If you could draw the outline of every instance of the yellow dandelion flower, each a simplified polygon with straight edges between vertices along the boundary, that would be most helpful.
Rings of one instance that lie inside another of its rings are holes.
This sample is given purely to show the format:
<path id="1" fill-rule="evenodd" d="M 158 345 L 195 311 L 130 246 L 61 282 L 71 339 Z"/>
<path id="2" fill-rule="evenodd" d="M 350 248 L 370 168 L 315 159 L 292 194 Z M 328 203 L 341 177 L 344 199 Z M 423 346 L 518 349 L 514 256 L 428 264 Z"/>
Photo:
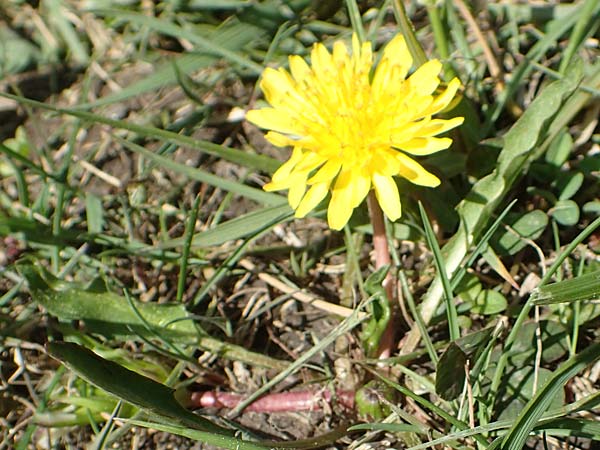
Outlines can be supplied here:
<path id="1" fill-rule="evenodd" d="M 439 95 L 434 95 L 440 83 L 438 76 L 442 67 L 438 60 L 428 61 L 406 78 L 413 62 L 403 37 L 399 35 L 388 43 L 375 70 L 371 44 L 366 42 L 361 45 L 354 34 L 351 56 L 342 40 L 334 43 L 332 54 L 320 43 L 312 48 L 310 66 L 298 55 L 288 57 L 290 70 L 266 68 L 259 85 L 271 107 L 249 111 L 246 119 L 262 128 L 270 130 L 265 137 L 276 146 L 293 146 L 292 156 L 274 174 L 271 182 L 263 186 L 266 191 L 289 189 L 288 200 L 297 217 L 303 217 L 313 209 L 331 192 L 328 210 L 328 223 L 331 228 L 339 230 L 347 223 L 354 209 L 359 206 L 372 187 L 385 215 L 393 221 L 401 216 L 401 207 L 398 189 L 393 177 L 399 175 L 415 184 L 432 187 L 439 185 L 439 179 L 425 169 L 410 156 L 427 155 L 448 148 L 453 140 L 436 136 L 461 124 L 464 118 L 458 117 L 449 120 L 432 119 L 432 115 L 446 109 L 461 83 L 455 77 Z"/>

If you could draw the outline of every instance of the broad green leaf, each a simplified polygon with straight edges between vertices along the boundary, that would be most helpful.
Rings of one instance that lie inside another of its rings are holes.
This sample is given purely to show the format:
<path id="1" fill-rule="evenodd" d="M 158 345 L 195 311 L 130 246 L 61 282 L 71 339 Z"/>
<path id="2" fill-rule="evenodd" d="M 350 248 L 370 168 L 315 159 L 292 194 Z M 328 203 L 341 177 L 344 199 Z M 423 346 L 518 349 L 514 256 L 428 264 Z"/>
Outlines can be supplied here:
<path id="1" fill-rule="evenodd" d="M 489 289 L 487 289 L 480 292 L 476 299 L 475 303 L 471 309 L 471 312 L 486 315 L 495 315 L 507 309 L 507 301 L 505 297 L 502 293 Z"/>
<path id="2" fill-rule="evenodd" d="M 194 344 L 198 341 L 199 332 L 182 304 L 169 304 L 143 303 L 133 300 L 131 306 L 125 298 L 108 291 L 87 290 L 80 286 L 56 278 L 42 269 L 37 269 L 28 265 L 20 265 L 18 270 L 26 280 L 33 299 L 42 305 L 51 314 L 62 320 L 82 320 L 89 331 L 98 332 L 108 337 L 120 337 L 127 338 L 138 335 L 147 339 L 154 339 L 157 335 L 183 343 Z"/>
<path id="3" fill-rule="evenodd" d="M 535 290 L 531 295 L 533 303 L 540 305 L 546 304 L 592 300 L 600 299 L 600 271 L 595 272 L 583 275 L 567 280 L 561 281 L 551 284 L 545 285 Z"/>
<path id="4" fill-rule="evenodd" d="M 482 285 L 478 278 L 474 274 L 467 273 L 460 282 L 455 290 L 462 301 L 468 303 L 474 303 L 478 295 L 482 290 Z"/>
<path id="5" fill-rule="evenodd" d="M 579 206 L 574 201 L 570 200 L 559 200 L 549 212 L 552 216 L 560 225 L 567 226 L 571 226 L 576 225 L 579 221 L 580 213 Z"/>
<path id="6" fill-rule="evenodd" d="M 144 303 L 131 299 L 129 300 L 112 292 L 88 289 L 74 283 L 70 283 L 56 278 L 42 269 L 37 269 L 28 265 L 19 265 L 18 270 L 27 281 L 33 300 L 41 304 L 51 314 L 62 320 L 82 320 L 87 331 L 99 333 L 107 337 L 116 337 L 124 340 L 133 339 L 155 340 L 159 338 L 183 344 L 196 346 L 224 358 L 242 361 L 246 363 L 281 370 L 287 367 L 287 363 L 208 336 L 195 324 L 193 317 L 182 304 L 167 303 L 163 304 L 151 303 Z"/>
<path id="7" fill-rule="evenodd" d="M 582 210 L 585 214 L 590 214 L 598 216 L 600 216 L 600 200 L 595 200 L 587 202 L 583 205 Z"/>

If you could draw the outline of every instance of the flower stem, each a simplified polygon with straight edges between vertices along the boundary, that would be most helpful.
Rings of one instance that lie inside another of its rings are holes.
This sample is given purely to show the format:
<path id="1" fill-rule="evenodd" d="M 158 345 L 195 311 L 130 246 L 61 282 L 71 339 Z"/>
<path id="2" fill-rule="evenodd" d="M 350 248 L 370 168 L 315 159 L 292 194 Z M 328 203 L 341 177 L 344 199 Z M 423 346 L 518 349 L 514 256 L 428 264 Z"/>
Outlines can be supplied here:
<path id="1" fill-rule="evenodd" d="M 300 391 L 268 394 L 255 401 L 243 410 L 246 412 L 258 412 L 265 413 L 284 412 L 313 411 L 322 409 L 323 403 L 330 403 L 334 402 L 346 409 L 350 410 L 354 410 L 354 391 L 347 391 L 339 390 L 334 394 L 328 390 L 320 391 Z M 212 407 L 233 409 L 246 397 L 240 394 L 214 391 L 208 391 L 206 392 L 194 392 L 189 394 L 188 407 L 198 408 Z"/>
<path id="2" fill-rule="evenodd" d="M 391 260 L 386 233 L 383 213 L 377 199 L 374 191 L 370 191 L 367 201 L 371 221 L 373 229 L 373 243 L 375 254 L 375 266 L 376 270 L 385 265 L 391 265 Z M 382 284 L 386 292 L 390 304 L 390 308 L 392 315 L 380 340 L 378 354 L 380 358 L 386 358 L 391 356 L 395 342 L 394 329 L 394 303 L 395 295 L 393 271 L 390 270 Z"/>

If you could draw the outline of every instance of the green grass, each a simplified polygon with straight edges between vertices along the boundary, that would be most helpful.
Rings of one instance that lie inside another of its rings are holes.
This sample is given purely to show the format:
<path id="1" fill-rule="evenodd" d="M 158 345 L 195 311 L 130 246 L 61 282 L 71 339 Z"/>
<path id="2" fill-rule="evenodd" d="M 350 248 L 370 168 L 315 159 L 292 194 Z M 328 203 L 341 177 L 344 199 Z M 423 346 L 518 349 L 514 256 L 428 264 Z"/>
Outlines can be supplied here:
<path id="1" fill-rule="evenodd" d="M 458 2 L 335 2 L 289 1 L 157 2 L 143 7 L 135 1 L 43 2 L 36 6 L 20 0 L 7 0 L 0 8 L 0 99 L 6 124 L 0 130 L 0 379 L 0 448 L 33 449 L 45 438 L 53 448 L 112 448 L 145 441 L 143 427 L 160 431 L 159 440 L 184 447 L 182 438 L 224 448 L 341 448 L 385 441 L 393 448 L 518 449 L 536 446 L 588 448 L 600 439 L 600 428 L 590 418 L 599 412 L 600 381 L 593 378 L 600 356 L 599 337 L 600 247 L 598 243 L 600 180 L 598 117 L 600 4 L 594 0 L 537 5 L 485 1 L 476 11 Z M 373 273 L 371 229 L 365 205 L 357 210 L 343 233 L 327 230 L 323 205 L 305 219 L 295 219 L 283 193 L 268 193 L 261 188 L 289 152 L 271 147 L 255 127 L 241 119 L 239 112 L 263 104 L 257 82 L 265 66 L 286 66 L 289 53 L 308 57 L 312 43 L 348 39 L 353 31 L 380 46 L 402 31 L 416 63 L 440 57 L 445 81 L 458 76 L 465 87 L 449 116 L 465 116 L 465 124 L 451 133 L 454 143 L 448 151 L 419 160 L 443 180 L 439 189 L 418 188 L 398 179 L 404 216 L 387 227 L 394 275 L 403 293 L 396 327 L 402 343 L 388 359 L 368 359 L 362 333 L 376 325 L 369 314 L 378 299 L 365 285 Z M 294 413 L 293 426 L 269 426 L 287 413 L 270 416 L 242 412 L 245 405 L 270 392 L 311 390 L 360 390 L 355 413 L 347 414 L 337 404 L 323 409 L 327 426 L 313 413 Z M 248 400 L 232 410 L 189 411 L 190 391 L 243 392 Z M 298 299 L 300 290 L 326 301 L 313 305 Z M 328 306 L 344 305 L 347 317 L 336 316 Z M 76 80 L 64 87 L 60 74 L 68 71 Z M 290 287 L 282 293 L 272 280 Z"/>

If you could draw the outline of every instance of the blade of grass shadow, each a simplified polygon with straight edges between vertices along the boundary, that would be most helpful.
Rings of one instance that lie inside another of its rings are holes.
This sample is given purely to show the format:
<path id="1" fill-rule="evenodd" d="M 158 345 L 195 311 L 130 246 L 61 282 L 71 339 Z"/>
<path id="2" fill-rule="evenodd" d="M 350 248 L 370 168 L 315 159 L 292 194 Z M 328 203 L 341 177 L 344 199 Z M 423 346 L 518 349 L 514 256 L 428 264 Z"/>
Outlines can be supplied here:
<path id="1" fill-rule="evenodd" d="M 191 244 L 192 248 L 199 248 L 217 246 L 230 241 L 246 237 L 259 231 L 268 223 L 272 226 L 276 224 L 285 222 L 293 217 L 293 212 L 288 205 L 280 205 L 257 210 L 230 220 L 219 224 L 213 228 L 194 235 Z M 181 237 L 160 244 L 159 248 L 164 249 L 170 249 L 184 245 L 184 241 Z"/>
<path id="2" fill-rule="evenodd" d="M 521 450 L 524 446 L 526 440 L 536 424 L 551 403 L 555 395 L 564 385 L 567 381 L 583 369 L 597 360 L 600 356 L 600 343 L 596 343 L 588 347 L 579 354 L 571 358 L 564 363 L 555 371 L 551 377 L 539 390 L 520 413 L 516 421 L 502 442 L 501 450 Z"/>
<path id="3" fill-rule="evenodd" d="M 245 239 L 243 243 L 223 262 L 213 275 L 199 290 L 195 296 L 191 304 L 192 309 L 196 308 L 202 301 L 210 289 L 224 277 L 227 272 L 231 270 L 234 266 L 245 253 L 250 244 L 266 233 L 270 231 L 270 229 L 281 221 L 281 216 L 277 216 L 266 224 L 263 222 L 262 226 L 251 235 Z M 288 212 L 287 216 L 291 216 L 291 212 Z"/>
<path id="4" fill-rule="evenodd" d="M 280 163 L 274 159 L 263 155 L 252 154 L 236 149 L 223 146 L 210 142 L 183 135 L 166 130 L 148 126 L 139 125 L 125 121 L 110 119 L 100 115 L 74 109 L 61 108 L 48 104 L 23 97 L 1 92 L 0 97 L 9 98 L 21 104 L 75 117 L 93 123 L 100 123 L 116 129 L 124 129 L 142 136 L 154 138 L 181 145 L 215 156 L 231 161 L 249 168 L 257 169 L 271 173 L 279 167 Z"/>

